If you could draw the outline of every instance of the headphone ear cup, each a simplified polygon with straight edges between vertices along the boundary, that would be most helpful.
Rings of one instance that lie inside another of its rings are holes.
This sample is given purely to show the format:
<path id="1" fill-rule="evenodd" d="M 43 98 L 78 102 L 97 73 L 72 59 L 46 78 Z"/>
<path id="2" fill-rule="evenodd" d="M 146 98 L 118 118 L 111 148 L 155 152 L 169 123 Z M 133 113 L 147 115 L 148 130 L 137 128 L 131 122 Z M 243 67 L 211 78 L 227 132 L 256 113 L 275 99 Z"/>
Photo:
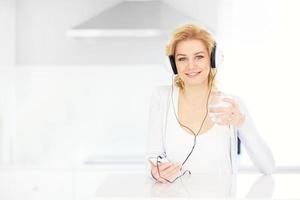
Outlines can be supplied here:
<path id="1" fill-rule="evenodd" d="M 216 44 L 215 44 L 211 52 L 211 57 L 210 55 L 211 61 L 211 68 L 216 68 Z"/>
<path id="2" fill-rule="evenodd" d="M 222 49 L 222 47 L 221 49 L 219 44 L 217 48 L 216 47 L 215 56 L 215 66 L 220 69 L 221 66 L 224 61 L 224 55 Z"/>
<path id="3" fill-rule="evenodd" d="M 222 63 L 224 59 L 224 57 L 223 53 L 217 45 L 215 44 L 212 50 L 211 55 L 211 67 L 214 68 L 219 68 Z"/>
<path id="4" fill-rule="evenodd" d="M 177 70 L 177 69 L 174 56 L 172 55 L 170 55 L 169 58 L 170 63 L 174 74 L 176 75 L 178 73 Z"/>

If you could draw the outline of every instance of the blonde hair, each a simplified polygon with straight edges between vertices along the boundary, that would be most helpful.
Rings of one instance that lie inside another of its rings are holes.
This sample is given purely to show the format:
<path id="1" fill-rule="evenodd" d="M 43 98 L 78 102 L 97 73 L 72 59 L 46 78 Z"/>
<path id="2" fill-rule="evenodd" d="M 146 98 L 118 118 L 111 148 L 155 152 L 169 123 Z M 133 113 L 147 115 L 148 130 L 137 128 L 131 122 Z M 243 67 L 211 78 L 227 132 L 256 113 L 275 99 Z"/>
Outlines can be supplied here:
<path id="1" fill-rule="evenodd" d="M 176 29 L 173 33 L 170 42 L 167 44 L 166 48 L 166 52 L 167 56 L 171 56 L 171 55 L 175 56 L 176 47 L 179 42 L 181 41 L 193 39 L 201 40 L 204 44 L 206 47 L 209 54 L 210 56 L 215 43 L 215 41 L 210 33 L 202 27 L 198 25 L 192 23 L 188 23 L 181 26 Z M 210 72 L 208 78 L 208 83 L 212 88 L 213 90 L 217 90 L 215 78 L 217 72 L 216 68 L 211 68 L 210 66 Z M 180 89 L 184 89 L 184 83 L 178 75 L 175 76 L 175 83 Z"/>

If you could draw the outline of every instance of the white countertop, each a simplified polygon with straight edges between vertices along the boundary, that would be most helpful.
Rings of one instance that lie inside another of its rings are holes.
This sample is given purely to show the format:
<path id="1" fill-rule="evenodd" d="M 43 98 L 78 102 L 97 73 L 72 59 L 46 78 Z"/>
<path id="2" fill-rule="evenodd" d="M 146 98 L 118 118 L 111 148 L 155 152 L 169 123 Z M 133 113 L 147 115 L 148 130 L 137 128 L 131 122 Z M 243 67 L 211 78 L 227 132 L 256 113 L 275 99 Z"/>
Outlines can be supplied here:
<path id="1" fill-rule="evenodd" d="M 117 199 L 125 197 L 129 199 L 136 197 L 145 199 L 150 197 L 161 198 L 192 198 L 196 199 L 211 198 L 222 198 L 226 199 L 230 198 L 243 199 L 253 198 L 268 199 L 300 199 L 300 174 L 276 174 L 272 175 L 250 174 L 226 175 L 200 174 L 194 174 L 186 176 L 172 184 L 165 184 L 155 183 L 144 174 L 136 172 L 132 173 L 119 172 L 109 174 L 97 191 L 94 199 L 116 198 Z"/>
<path id="2" fill-rule="evenodd" d="M 161 199 L 172 198 L 233 198 L 242 199 L 246 198 L 279 199 L 300 199 L 300 173 L 277 173 L 270 176 L 266 176 L 256 173 L 243 173 L 235 176 L 229 175 L 219 175 L 197 174 L 188 175 L 172 184 L 160 184 L 153 182 L 141 167 L 133 167 L 128 165 L 123 167 L 119 166 L 115 167 L 108 166 L 102 167 L 89 166 L 73 168 L 17 167 L 0 167 L 0 199 L 7 200 L 36 200 L 34 199 L 43 200 L 51 199 L 60 200 L 80 200 L 115 199 L 129 199 L 136 198 L 140 199 L 157 198 Z"/>

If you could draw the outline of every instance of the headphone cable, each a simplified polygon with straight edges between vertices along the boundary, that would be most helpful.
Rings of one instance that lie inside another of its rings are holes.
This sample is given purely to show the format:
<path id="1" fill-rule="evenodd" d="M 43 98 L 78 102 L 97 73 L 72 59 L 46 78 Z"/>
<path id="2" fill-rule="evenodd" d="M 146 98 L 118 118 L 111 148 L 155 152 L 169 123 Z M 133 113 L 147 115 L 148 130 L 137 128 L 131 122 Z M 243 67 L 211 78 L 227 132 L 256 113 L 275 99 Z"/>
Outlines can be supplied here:
<path id="1" fill-rule="evenodd" d="M 172 92 L 171 99 L 172 97 L 173 110 L 178 123 L 180 124 L 180 126 L 184 127 L 191 131 L 193 133 L 194 137 L 194 143 L 192 148 L 190 152 L 182 164 L 182 166 L 183 166 L 191 155 L 195 147 L 196 143 L 197 137 L 199 134 L 206 119 L 208 114 L 208 103 L 212 88 L 212 84 L 214 80 L 216 73 L 213 76 L 210 86 L 210 88 L 207 99 L 206 104 L 206 111 L 205 116 L 197 133 L 196 133 L 188 127 L 181 123 L 175 111 L 175 107 L 173 99 L 173 89 L 174 85 L 173 83 L 174 75 L 172 75 Z"/>

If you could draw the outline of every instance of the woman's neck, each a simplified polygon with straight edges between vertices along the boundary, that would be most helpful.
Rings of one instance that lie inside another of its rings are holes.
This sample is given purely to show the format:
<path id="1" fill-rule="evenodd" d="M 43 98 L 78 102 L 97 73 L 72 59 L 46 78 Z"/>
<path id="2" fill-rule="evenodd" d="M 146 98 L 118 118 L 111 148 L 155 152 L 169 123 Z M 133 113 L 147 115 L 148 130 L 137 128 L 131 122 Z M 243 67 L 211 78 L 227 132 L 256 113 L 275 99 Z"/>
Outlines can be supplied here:
<path id="1" fill-rule="evenodd" d="M 183 90 L 181 90 L 181 92 L 183 99 L 187 101 L 189 104 L 194 105 L 198 105 L 202 103 L 206 103 L 209 91 L 209 89 L 208 84 L 200 84 L 202 85 L 189 86 L 185 85 Z"/>

